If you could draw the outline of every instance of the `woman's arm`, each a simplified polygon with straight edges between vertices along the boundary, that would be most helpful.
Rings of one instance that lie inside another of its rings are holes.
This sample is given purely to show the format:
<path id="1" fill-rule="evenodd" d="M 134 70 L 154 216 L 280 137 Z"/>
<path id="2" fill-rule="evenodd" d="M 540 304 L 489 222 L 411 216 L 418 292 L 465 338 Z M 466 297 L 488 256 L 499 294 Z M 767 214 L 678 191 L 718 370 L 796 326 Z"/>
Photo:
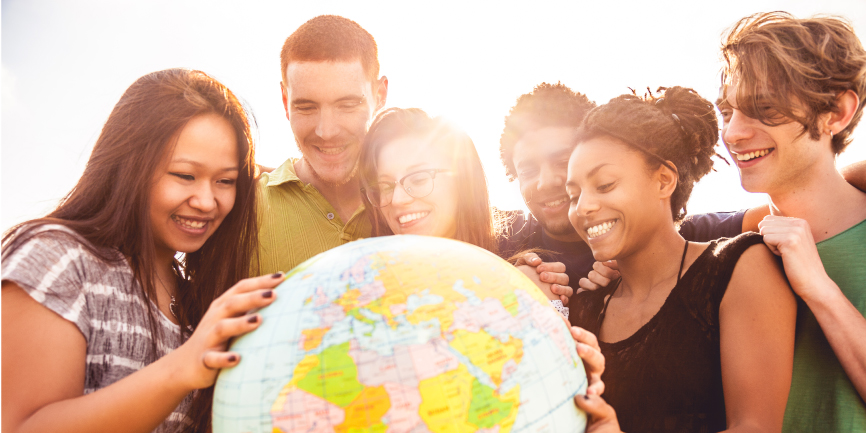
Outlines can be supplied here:
<path id="1" fill-rule="evenodd" d="M 7 432 L 113 432 L 117 431 L 150 432 L 161 423 L 190 391 L 212 385 L 219 369 L 239 363 L 239 355 L 225 350 L 228 339 L 255 329 L 262 321 L 258 314 L 244 316 L 246 311 L 270 304 L 275 298 L 271 289 L 284 279 L 275 277 L 267 276 L 242 281 L 213 302 L 195 332 L 185 344 L 162 358 L 113 384 L 95 392 L 83 395 L 85 374 L 86 346 L 85 339 L 77 327 L 34 300 L 14 282 L 3 280 L 2 286 L 2 431 Z"/>
<path id="2" fill-rule="evenodd" d="M 763 245 L 750 246 L 742 255 L 737 263 L 720 307 L 721 363 L 728 431 L 780 431 L 790 386 L 793 367 L 794 336 L 796 317 L 796 303 L 779 265 L 770 251 Z"/>

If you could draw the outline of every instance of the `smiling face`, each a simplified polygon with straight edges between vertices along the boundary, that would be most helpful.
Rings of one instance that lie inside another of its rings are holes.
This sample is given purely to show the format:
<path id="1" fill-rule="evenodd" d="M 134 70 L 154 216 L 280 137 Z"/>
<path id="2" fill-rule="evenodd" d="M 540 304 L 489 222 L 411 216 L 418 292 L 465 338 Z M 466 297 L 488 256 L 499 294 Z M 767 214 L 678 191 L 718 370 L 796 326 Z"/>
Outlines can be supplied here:
<path id="1" fill-rule="evenodd" d="M 394 234 L 412 234 L 451 238 L 455 238 L 457 228 L 458 192 L 453 171 L 449 173 L 438 173 L 433 181 L 433 188 L 431 193 L 425 197 L 415 198 L 406 193 L 404 187 L 396 184 L 391 204 L 380 209 L 388 225 Z M 405 136 L 391 141 L 382 147 L 377 161 L 378 171 L 378 181 L 397 182 L 409 174 L 423 170 L 434 169 L 454 170 L 452 160 L 443 147 L 428 144 L 425 139 L 414 136 Z M 409 187 L 409 180 L 404 183 Z"/>
<path id="2" fill-rule="evenodd" d="M 187 253 L 197 251 L 216 230 L 235 204 L 236 184 L 239 172 L 236 133 L 228 121 L 216 114 L 204 114 L 192 118 L 179 132 L 173 151 L 155 174 L 155 181 L 149 196 L 149 211 L 157 255 L 171 257 L 178 251 Z"/>
<path id="3" fill-rule="evenodd" d="M 382 83 L 372 83 L 366 76 L 360 61 L 348 62 L 293 62 L 288 65 L 282 90 L 284 106 L 296 141 L 306 162 L 315 176 L 329 184 L 344 184 L 355 175 L 361 143 L 374 114 L 384 103 L 386 85 Z"/>
<path id="4" fill-rule="evenodd" d="M 570 127 L 548 127 L 525 133 L 514 146 L 513 159 L 521 192 L 528 208 L 551 237 L 563 241 L 575 241 L 580 240 L 568 219 L 568 199 L 565 188 L 569 157 L 573 148 L 575 129 Z"/>
<path id="5" fill-rule="evenodd" d="M 805 181 L 812 178 L 809 172 L 823 165 L 815 162 L 835 157 L 829 144 L 812 140 L 799 123 L 790 122 L 775 126 L 768 126 L 753 118 L 749 117 L 736 108 L 737 88 L 733 85 L 727 88 L 727 98 L 718 106 L 723 118 L 722 139 L 732 158 L 736 163 L 740 173 L 742 187 L 749 192 L 763 192 L 771 195 L 796 188 Z"/>
<path id="6" fill-rule="evenodd" d="M 672 224 L 669 197 L 666 201 L 659 191 L 654 172 L 649 170 L 644 156 L 614 138 L 601 136 L 584 142 L 578 145 L 570 158 L 566 188 L 570 201 L 568 214 L 571 223 L 579 235 L 591 247 L 595 260 L 604 261 L 624 257 L 639 249 L 646 239 L 662 224 Z"/>

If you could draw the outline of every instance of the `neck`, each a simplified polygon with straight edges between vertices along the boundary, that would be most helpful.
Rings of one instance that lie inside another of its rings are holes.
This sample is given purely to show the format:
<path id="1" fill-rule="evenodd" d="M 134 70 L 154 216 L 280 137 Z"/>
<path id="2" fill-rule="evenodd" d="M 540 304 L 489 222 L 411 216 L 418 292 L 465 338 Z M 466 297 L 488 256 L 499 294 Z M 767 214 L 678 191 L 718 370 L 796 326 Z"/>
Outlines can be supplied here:
<path id="1" fill-rule="evenodd" d="M 654 287 L 671 278 L 675 279 L 680 267 L 685 241 L 679 234 L 673 224 L 667 224 L 664 229 L 653 231 L 648 238 L 641 241 L 637 250 L 629 254 L 616 258 L 622 278 L 621 294 L 629 296 L 647 296 Z"/>
<path id="2" fill-rule="evenodd" d="M 303 157 L 294 163 L 295 173 L 302 182 L 307 183 L 315 187 L 337 212 L 341 219 L 345 223 L 356 209 L 361 205 L 360 184 L 358 177 L 355 173 L 345 182 L 338 184 L 327 182 L 320 178 L 308 164 Z"/>
<path id="3" fill-rule="evenodd" d="M 583 242 L 582 238 L 579 235 L 576 231 L 568 234 L 554 234 L 546 230 L 542 226 L 542 230 L 546 236 L 557 241 L 570 243 L 577 242 Z"/>
<path id="4" fill-rule="evenodd" d="M 165 250 L 167 251 L 157 251 L 156 256 L 154 272 L 156 273 L 154 282 L 158 298 L 162 295 L 163 290 L 170 296 L 175 295 L 176 284 L 173 267 L 175 251 Z"/>
<path id="5" fill-rule="evenodd" d="M 845 181 L 833 164 L 828 167 L 817 166 L 809 174 L 804 181 L 783 191 L 769 193 L 771 214 L 804 219 L 809 223 L 815 243 L 836 235 L 866 218 L 866 195 Z"/>

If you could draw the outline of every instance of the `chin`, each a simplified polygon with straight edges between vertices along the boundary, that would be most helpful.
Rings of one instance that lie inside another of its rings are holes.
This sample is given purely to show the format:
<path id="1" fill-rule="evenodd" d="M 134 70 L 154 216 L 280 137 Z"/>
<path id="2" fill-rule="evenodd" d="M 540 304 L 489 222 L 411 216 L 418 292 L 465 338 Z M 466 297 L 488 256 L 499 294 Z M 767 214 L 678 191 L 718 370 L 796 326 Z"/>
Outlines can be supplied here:
<path id="1" fill-rule="evenodd" d="M 567 218 L 563 219 L 565 220 L 559 221 L 555 221 L 541 220 L 539 221 L 546 232 L 550 234 L 562 236 L 567 235 L 571 235 L 577 233 L 576 231 Z"/>

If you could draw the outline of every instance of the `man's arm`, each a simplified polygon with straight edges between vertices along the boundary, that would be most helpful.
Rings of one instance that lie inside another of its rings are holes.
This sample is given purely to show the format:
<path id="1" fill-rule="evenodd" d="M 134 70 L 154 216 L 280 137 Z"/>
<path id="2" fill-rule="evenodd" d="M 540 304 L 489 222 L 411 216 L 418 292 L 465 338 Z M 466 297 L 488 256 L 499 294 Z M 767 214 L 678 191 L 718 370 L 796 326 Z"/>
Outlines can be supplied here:
<path id="1" fill-rule="evenodd" d="M 848 299 L 837 285 L 827 274 L 817 250 L 808 223 L 802 219 L 773 216 L 769 216 L 760 223 L 760 232 L 764 237 L 764 241 L 773 253 L 782 257 L 785 271 L 792 288 L 805 302 L 816 318 L 833 351 L 861 398 L 866 398 L 866 341 L 863 337 L 866 333 L 866 319 Z"/>
<path id="2" fill-rule="evenodd" d="M 860 190 L 866 192 L 866 159 L 852 164 L 842 168 L 840 172 L 846 181 Z"/>

